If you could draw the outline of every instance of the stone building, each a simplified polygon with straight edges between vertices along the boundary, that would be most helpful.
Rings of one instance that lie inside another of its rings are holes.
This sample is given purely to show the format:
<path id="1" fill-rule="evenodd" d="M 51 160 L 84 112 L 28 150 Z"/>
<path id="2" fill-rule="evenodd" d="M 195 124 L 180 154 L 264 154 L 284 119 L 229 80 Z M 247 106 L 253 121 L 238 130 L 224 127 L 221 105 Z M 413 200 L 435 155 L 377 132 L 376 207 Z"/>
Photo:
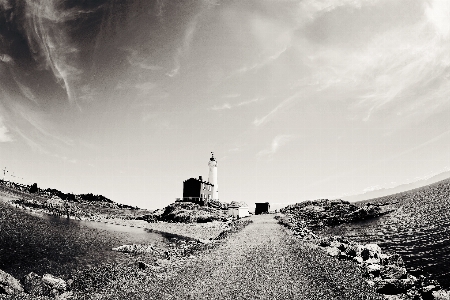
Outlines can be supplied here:
<path id="1" fill-rule="evenodd" d="M 213 186 L 210 182 L 203 181 L 202 176 L 199 176 L 199 178 L 192 178 L 188 179 L 183 182 L 183 201 L 186 201 L 198 203 L 202 205 L 206 204 L 207 201 L 212 199 L 213 191 Z"/>
<path id="2" fill-rule="evenodd" d="M 199 176 L 199 178 L 192 178 L 188 179 L 183 182 L 183 199 L 176 199 L 179 201 L 184 201 L 197 203 L 201 205 L 205 205 L 208 201 L 213 200 L 219 200 L 218 195 L 217 170 L 217 162 L 212 152 L 212 155 L 208 163 L 209 169 L 209 177 L 207 182 L 203 180 L 202 176 Z"/>
<path id="3" fill-rule="evenodd" d="M 262 203 L 255 203 L 256 207 L 255 208 L 255 215 L 267 213 L 269 213 L 270 207 L 270 206 L 269 202 L 266 202 Z"/>

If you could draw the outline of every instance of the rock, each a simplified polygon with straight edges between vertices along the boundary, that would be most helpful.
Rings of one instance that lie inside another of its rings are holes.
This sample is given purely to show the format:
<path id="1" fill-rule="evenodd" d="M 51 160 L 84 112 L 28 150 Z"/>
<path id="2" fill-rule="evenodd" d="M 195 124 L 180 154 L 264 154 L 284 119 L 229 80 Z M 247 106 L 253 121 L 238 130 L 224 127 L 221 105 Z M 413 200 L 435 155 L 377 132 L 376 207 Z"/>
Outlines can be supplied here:
<path id="1" fill-rule="evenodd" d="M 376 244 L 367 244 L 366 243 L 365 248 L 369 250 L 369 252 L 370 258 L 378 258 L 382 251 L 380 247 Z"/>
<path id="2" fill-rule="evenodd" d="M 374 278 L 372 277 L 377 277 L 380 275 L 380 271 L 381 271 L 383 267 L 381 265 L 375 264 L 368 264 L 370 265 L 365 265 L 364 276 Z"/>
<path id="3" fill-rule="evenodd" d="M 420 292 L 414 287 L 410 289 L 406 292 L 406 299 L 411 300 L 422 300 L 422 298 Z"/>
<path id="4" fill-rule="evenodd" d="M 349 245 L 344 243 L 339 243 L 336 247 L 341 251 L 345 252 Z"/>
<path id="5" fill-rule="evenodd" d="M 44 296 L 52 296 L 51 289 L 43 282 L 42 277 L 33 272 L 32 272 L 28 274 L 23 278 L 23 286 L 26 292 L 33 295 Z"/>
<path id="6" fill-rule="evenodd" d="M 433 292 L 441 290 L 440 289 L 440 288 L 434 285 L 428 285 L 420 288 L 421 295 L 423 299 L 427 300 L 431 300 L 435 299 L 433 295 L 432 294 Z"/>
<path id="7" fill-rule="evenodd" d="M 366 282 L 370 287 L 374 287 L 376 285 L 375 281 L 371 280 L 366 280 Z"/>
<path id="8" fill-rule="evenodd" d="M 364 261 L 362 257 L 358 256 L 357 256 L 353 258 L 354 261 L 360 264 L 362 264 Z"/>
<path id="9" fill-rule="evenodd" d="M 380 254 L 379 257 L 381 266 L 382 265 L 394 265 L 402 267 L 404 267 L 404 262 L 401 256 L 400 255 L 395 253 L 396 254 Z"/>
<path id="10" fill-rule="evenodd" d="M 370 253 L 369 249 L 366 248 L 362 248 L 362 250 L 361 248 L 358 256 L 360 256 L 364 261 L 369 259 L 370 257 Z"/>
<path id="11" fill-rule="evenodd" d="M 378 258 L 370 258 L 366 260 L 365 263 L 370 264 L 379 264 L 379 262 L 380 262 Z"/>
<path id="12" fill-rule="evenodd" d="M 357 248 L 355 246 L 351 245 L 346 248 L 345 253 L 347 256 L 352 257 L 352 258 L 357 256 Z"/>
<path id="13" fill-rule="evenodd" d="M 440 290 L 436 291 L 434 291 L 432 292 L 433 300 L 450 300 L 450 291 Z"/>
<path id="14" fill-rule="evenodd" d="M 346 252 L 340 251 L 339 256 L 338 254 L 338 259 L 348 259 L 349 257 L 344 253 Z"/>
<path id="15" fill-rule="evenodd" d="M 144 270 L 148 268 L 150 266 L 144 262 L 140 261 L 138 261 L 137 264 L 139 268 L 140 269 Z"/>
<path id="16" fill-rule="evenodd" d="M 69 291 L 67 292 L 66 292 L 60 295 L 55 296 L 55 299 L 58 300 L 66 300 L 73 299 L 73 292 Z"/>
<path id="17" fill-rule="evenodd" d="M 62 279 L 54 276 L 50 274 L 46 274 L 42 276 L 42 281 L 50 287 L 50 288 L 55 289 L 59 291 L 65 291 L 67 287 L 66 282 Z"/>
<path id="18" fill-rule="evenodd" d="M 396 266 L 394 265 L 387 265 L 383 267 L 379 275 L 384 279 L 405 279 L 407 274 L 407 272 L 405 268 Z"/>
<path id="19" fill-rule="evenodd" d="M 431 290 L 440 290 L 441 288 L 440 284 L 435 280 L 429 278 L 422 275 L 420 275 L 418 280 L 419 284 L 422 288 L 423 291 L 424 287 L 430 286 L 434 286 L 435 287 Z"/>
<path id="20" fill-rule="evenodd" d="M 414 287 L 414 282 L 410 279 L 381 279 L 375 281 L 375 288 L 377 292 L 382 294 L 393 295 L 403 293 L 405 293 L 410 289 Z"/>
<path id="21" fill-rule="evenodd" d="M 11 275 L 1 270 L 0 271 L 0 294 L 6 294 L 10 295 L 22 293 L 24 290 L 20 282 Z"/>
<path id="22" fill-rule="evenodd" d="M 330 239 L 325 237 L 321 239 L 318 244 L 319 244 L 319 246 L 323 247 L 327 247 L 331 245 Z"/>
<path id="23" fill-rule="evenodd" d="M 153 253 L 154 251 L 154 249 L 152 245 L 146 245 L 134 244 L 132 245 L 124 245 L 111 249 L 114 251 L 129 253 L 134 253 L 138 254 L 145 253 Z M 174 247 L 176 246 L 174 243 Z"/>
<path id="24" fill-rule="evenodd" d="M 327 247 L 326 250 L 328 255 L 334 257 L 335 257 L 339 256 L 341 252 L 338 248 L 334 247 Z"/>
<path id="25" fill-rule="evenodd" d="M 412 300 L 409 298 L 404 294 L 399 294 L 397 295 L 384 295 L 385 299 L 388 300 Z"/>
<path id="26" fill-rule="evenodd" d="M 431 292 L 439 290 L 439 288 L 433 284 L 432 284 L 422 287 L 422 292 L 425 293 L 430 293 L 431 295 Z"/>

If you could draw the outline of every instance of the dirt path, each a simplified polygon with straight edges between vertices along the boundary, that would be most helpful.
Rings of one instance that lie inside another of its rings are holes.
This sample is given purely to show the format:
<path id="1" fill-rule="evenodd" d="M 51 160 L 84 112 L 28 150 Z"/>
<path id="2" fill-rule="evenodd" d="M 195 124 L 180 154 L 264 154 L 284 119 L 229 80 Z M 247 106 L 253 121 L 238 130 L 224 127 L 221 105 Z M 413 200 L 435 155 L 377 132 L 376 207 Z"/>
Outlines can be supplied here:
<path id="1" fill-rule="evenodd" d="M 270 215 L 252 216 L 254 222 L 240 232 L 230 236 L 226 242 L 215 249 L 205 253 L 198 258 L 187 263 L 183 269 L 175 276 L 169 279 L 149 294 L 156 299 L 309 299 L 384 299 L 370 290 L 353 263 L 340 261 L 327 257 L 320 249 L 297 240 Z"/>

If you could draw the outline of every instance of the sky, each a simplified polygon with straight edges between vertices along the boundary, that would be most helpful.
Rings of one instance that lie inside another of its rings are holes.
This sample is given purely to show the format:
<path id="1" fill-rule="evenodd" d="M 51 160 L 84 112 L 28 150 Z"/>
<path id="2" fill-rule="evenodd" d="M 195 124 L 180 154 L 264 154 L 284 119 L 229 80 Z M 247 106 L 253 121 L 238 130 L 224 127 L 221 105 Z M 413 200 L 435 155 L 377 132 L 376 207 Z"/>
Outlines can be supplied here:
<path id="1" fill-rule="evenodd" d="M 322 198 L 334 199 L 419 180 L 450 169 L 450 1 L 444 0 L 161 0 L 101 0 L 97 1 L 27 0 L 0 0 L 0 167 L 9 171 L 4 179 L 58 189 L 64 192 L 101 194 L 117 202 L 151 209 L 162 208 L 182 196 L 183 180 L 200 176 L 207 177 L 210 153 L 214 152 L 218 162 L 219 197 L 221 201 L 270 202 L 275 206 Z"/>

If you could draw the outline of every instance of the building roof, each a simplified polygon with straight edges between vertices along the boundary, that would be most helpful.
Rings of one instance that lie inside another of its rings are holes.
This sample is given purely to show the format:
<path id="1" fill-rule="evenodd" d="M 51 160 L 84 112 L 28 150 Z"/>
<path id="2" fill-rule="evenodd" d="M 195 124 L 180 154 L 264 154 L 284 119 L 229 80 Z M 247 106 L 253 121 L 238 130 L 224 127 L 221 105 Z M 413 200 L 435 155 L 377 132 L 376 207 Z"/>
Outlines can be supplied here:
<path id="1" fill-rule="evenodd" d="M 193 181 L 198 181 L 205 184 L 209 185 L 214 186 L 213 184 L 207 181 L 204 181 L 197 178 L 190 178 L 186 180 L 183 181 L 185 182 L 195 180 Z"/>
<path id="2" fill-rule="evenodd" d="M 228 205 L 228 208 L 235 208 L 244 207 L 248 208 L 248 206 L 245 202 L 241 202 L 233 201 L 229 204 L 231 205 Z"/>

